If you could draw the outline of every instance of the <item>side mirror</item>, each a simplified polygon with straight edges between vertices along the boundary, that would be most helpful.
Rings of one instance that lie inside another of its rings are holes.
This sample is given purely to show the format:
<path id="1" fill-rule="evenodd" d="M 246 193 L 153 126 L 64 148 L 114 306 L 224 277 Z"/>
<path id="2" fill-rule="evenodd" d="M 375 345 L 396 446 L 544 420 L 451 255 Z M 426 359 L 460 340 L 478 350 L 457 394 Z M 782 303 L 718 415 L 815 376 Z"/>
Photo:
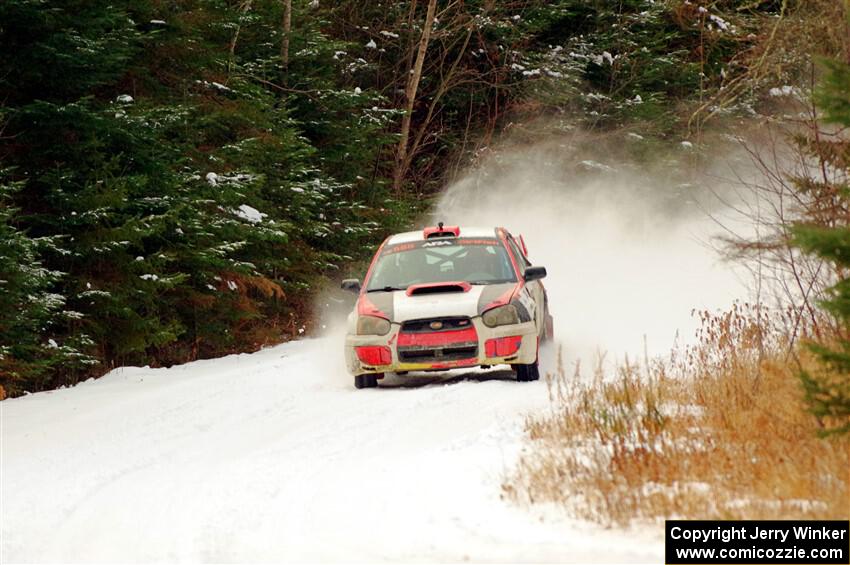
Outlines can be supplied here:
<path id="1" fill-rule="evenodd" d="M 545 278 L 547 275 L 547 271 L 545 267 L 539 266 L 532 266 L 525 269 L 524 280 L 528 282 Z"/>
<path id="2" fill-rule="evenodd" d="M 361 291 L 361 284 L 359 279 L 344 279 L 341 283 L 341 288 L 344 290 L 357 293 Z"/>

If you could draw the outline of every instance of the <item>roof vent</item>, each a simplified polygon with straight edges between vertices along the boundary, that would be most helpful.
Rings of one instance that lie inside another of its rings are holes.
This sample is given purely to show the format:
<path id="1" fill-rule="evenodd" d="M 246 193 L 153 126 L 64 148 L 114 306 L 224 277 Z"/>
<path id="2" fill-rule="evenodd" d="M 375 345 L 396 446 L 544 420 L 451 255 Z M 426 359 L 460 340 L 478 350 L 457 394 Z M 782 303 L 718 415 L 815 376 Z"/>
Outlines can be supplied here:
<path id="1" fill-rule="evenodd" d="M 443 222 L 439 222 L 437 226 L 427 227 L 423 230 L 423 235 L 425 239 L 444 237 L 458 237 L 460 233 L 460 229 L 459 226 L 444 226 Z"/>

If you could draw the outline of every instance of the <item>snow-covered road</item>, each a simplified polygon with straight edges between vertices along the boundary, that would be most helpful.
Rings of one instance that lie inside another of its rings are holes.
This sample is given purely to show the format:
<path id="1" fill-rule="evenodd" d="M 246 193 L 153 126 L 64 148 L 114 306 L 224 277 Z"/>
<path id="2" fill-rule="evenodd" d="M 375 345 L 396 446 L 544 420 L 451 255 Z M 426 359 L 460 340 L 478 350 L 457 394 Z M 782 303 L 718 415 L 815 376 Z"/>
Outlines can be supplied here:
<path id="1" fill-rule="evenodd" d="M 559 516 L 553 509 L 523 509 L 500 499 L 500 485 L 522 445 L 524 415 L 548 406 L 545 383 L 512 383 L 509 372 L 494 371 L 421 386 L 355 390 L 340 365 L 338 338 L 328 337 L 289 343 L 252 354 L 198 362 L 167 369 L 125 368 L 79 386 L 2 402 L 2 562 L 37 561 L 465 561 L 661 561 L 661 534 L 611 531 Z"/>

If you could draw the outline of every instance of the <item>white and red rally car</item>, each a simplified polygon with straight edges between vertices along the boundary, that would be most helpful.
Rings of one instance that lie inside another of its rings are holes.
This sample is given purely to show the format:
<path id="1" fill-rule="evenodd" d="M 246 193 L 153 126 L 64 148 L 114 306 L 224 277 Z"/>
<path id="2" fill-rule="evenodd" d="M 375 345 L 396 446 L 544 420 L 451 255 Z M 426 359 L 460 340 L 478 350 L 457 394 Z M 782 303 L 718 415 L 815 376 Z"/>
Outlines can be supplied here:
<path id="1" fill-rule="evenodd" d="M 546 276 L 546 268 L 530 264 L 522 237 L 515 239 L 506 229 L 445 226 L 441 224 L 420 231 L 397 234 L 385 240 L 374 257 L 362 285 L 358 279 L 343 280 L 342 288 L 359 293 L 355 309 L 349 316 L 345 346 L 346 363 L 357 388 L 375 387 L 386 372 L 400 373 L 510 364 L 515 369 L 518 382 L 539 379 L 538 354 L 540 342 L 552 337 L 552 319 L 548 312 L 547 297 L 541 279 Z"/>

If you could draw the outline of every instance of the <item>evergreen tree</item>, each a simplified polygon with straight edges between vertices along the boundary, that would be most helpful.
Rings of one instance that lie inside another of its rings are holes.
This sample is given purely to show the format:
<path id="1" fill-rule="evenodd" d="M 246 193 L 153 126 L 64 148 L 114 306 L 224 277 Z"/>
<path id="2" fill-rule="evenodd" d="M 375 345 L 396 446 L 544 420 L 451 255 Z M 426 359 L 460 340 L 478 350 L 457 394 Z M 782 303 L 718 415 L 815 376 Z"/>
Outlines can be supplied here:
<path id="1" fill-rule="evenodd" d="M 11 0 L 0 5 L 0 98 L 6 104 L 0 117 L 0 156 L 5 167 L 2 218 L 6 245 L 1 262 L 7 289 L 2 307 L 3 371 L 0 382 L 11 394 L 69 383 L 123 363 L 169 363 L 256 347 L 295 335 L 310 305 L 308 291 L 321 276 L 366 253 L 379 230 L 407 217 L 407 212 L 388 214 L 380 209 L 394 206 L 381 182 L 360 175 L 378 160 L 393 113 L 373 109 L 381 95 L 355 92 L 333 56 L 342 43 L 326 38 L 303 6 L 297 5 L 298 30 L 292 39 L 293 88 L 281 88 L 278 55 L 279 2 L 233 3 L 214 0 L 168 4 L 141 2 L 66 2 Z M 46 298 L 23 308 L 30 296 Z"/>
<path id="2" fill-rule="evenodd" d="M 578 107 L 578 126 L 616 128 L 635 118 L 668 122 L 673 104 L 714 80 L 743 37 L 723 30 L 723 17 L 694 3 L 630 0 L 618 3 L 571 0 L 469 0 L 439 7 L 412 101 L 407 90 L 429 3 L 291 0 L 5 0 L 0 3 L 0 161 L 2 169 L 2 279 L 8 290 L 0 301 L 1 385 L 13 394 L 71 383 L 124 363 L 167 364 L 251 349 L 295 336 L 310 316 L 312 288 L 347 264 L 367 257 L 384 234 L 405 228 L 475 149 L 523 106 L 560 115 Z M 411 107 L 405 166 L 396 167 L 400 122 Z M 711 10 L 738 9 L 734 0 L 712 4 Z M 403 178 L 398 190 L 389 189 L 395 169 Z"/>
<path id="3" fill-rule="evenodd" d="M 832 210 L 843 210 L 838 221 L 832 225 L 800 224 L 794 228 L 795 243 L 804 250 L 817 255 L 834 263 L 837 272 L 841 274 L 839 282 L 830 289 L 830 295 L 822 304 L 846 329 L 850 329 L 850 279 L 846 275 L 850 270 L 850 179 L 850 142 L 843 136 L 832 139 L 820 139 L 815 143 L 803 141 L 805 149 L 811 152 L 827 167 L 834 171 L 835 182 L 828 185 L 810 179 L 797 185 L 808 191 L 816 190 L 828 195 Z M 823 363 L 824 370 L 817 372 L 802 371 L 800 376 L 811 410 L 823 423 L 825 433 L 850 433 L 850 340 L 844 335 L 834 343 L 809 345 Z M 843 128 L 850 128 L 850 65 L 837 61 L 828 61 L 826 74 L 818 98 L 826 120 Z"/>
<path id="4" fill-rule="evenodd" d="M 0 171 L 0 310 L 3 314 L 0 318 L 0 399 L 9 394 L 14 395 L 32 388 L 38 389 L 50 384 L 50 373 L 59 365 L 83 367 L 97 362 L 79 349 L 90 344 L 85 336 L 78 335 L 75 340 L 58 336 L 56 330 L 63 320 L 77 320 L 80 314 L 65 309 L 66 298 L 49 290 L 63 273 L 47 270 L 39 261 L 39 247 L 51 246 L 50 240 L 36 240 L 29 237 L 14 225 L 16 209 L 11 204 L 12 197 L 20 188 L 20 184 L 6 181 L 9 171 Z"/>

